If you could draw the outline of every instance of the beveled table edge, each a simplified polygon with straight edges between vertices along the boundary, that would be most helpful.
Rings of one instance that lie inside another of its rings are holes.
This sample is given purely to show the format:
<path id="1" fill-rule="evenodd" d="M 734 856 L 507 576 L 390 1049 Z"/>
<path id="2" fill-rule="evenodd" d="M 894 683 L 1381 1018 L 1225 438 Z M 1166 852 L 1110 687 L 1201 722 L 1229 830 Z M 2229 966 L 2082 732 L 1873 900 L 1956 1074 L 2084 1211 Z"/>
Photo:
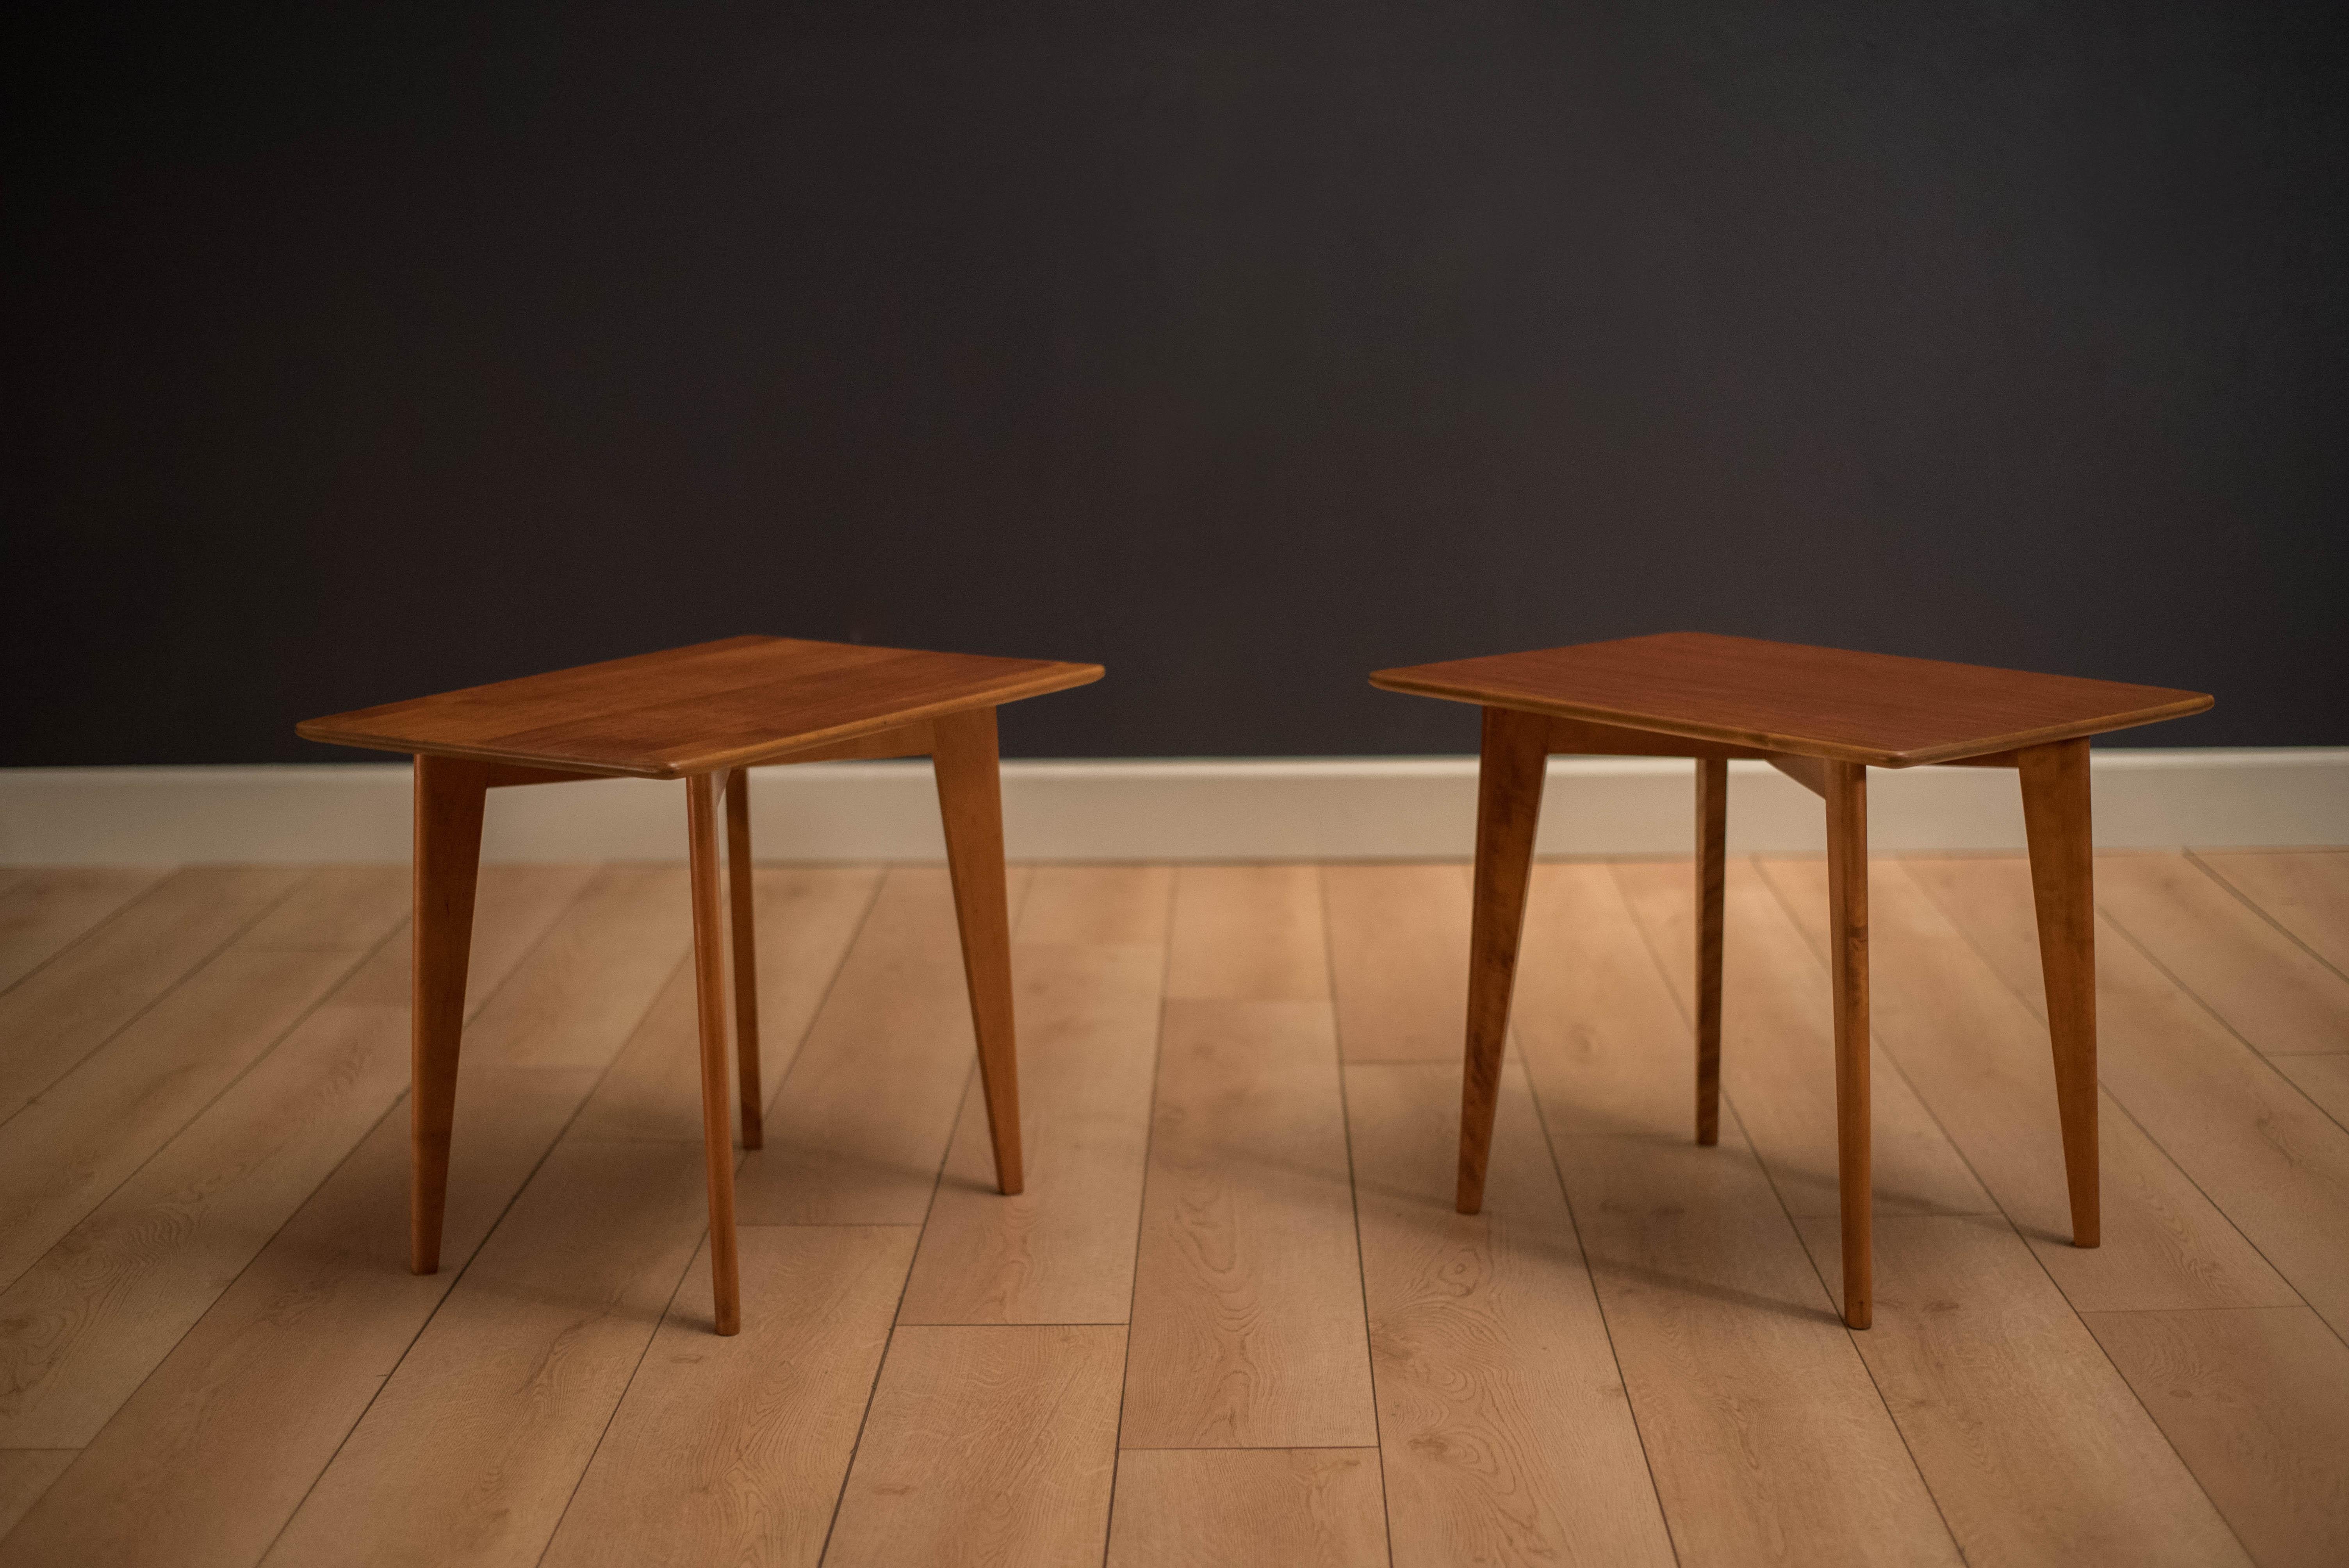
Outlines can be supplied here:
<path id="1" fill-rule="evenodd" d="M 1857 746 L 1753 727 L 1693 722 L 1661 722 L 1652 715 L 1630 713 L 1593 704 L 1515 697 L 1501 700 L 1489 692 L 1463 686 L 1408 677 L 1414 665 L 1371 673 L 1369 684 L 1379 689 L 1610 725 L 1686 739 L 1728 744 L 1894 769 L 1947 762 L 2128 728 L 2202 712 L 2213 707 L 2216 699 L 2208 694 L 2189 694 L 2178 701 L 2101 717 L 1899 751 Z"/>
<path id="2" fill-rule="evenodd" d="M 893 710 L 884 716 L 795 734 L 781 740 L 698 755 L 687 762 L 641 768 L 616 766 L 607 761 L 577 758 L 545 750 L 524 750 L 484 745 L 420 743 L 417 739 L 323 727 L 334 717 L 301 721 L 294 727 L 298 737 L 321 743 L 414 755 L 429 755 L 573 772 L 587 776 L 673 780 L 729 769 L 789 761 L 793 755 L 954 713 L 987 707 L 1091 684 L 1105 677 L 1105 665 L 1054 662 L 1027 679 L 978 697 L 950 699 Z"/>

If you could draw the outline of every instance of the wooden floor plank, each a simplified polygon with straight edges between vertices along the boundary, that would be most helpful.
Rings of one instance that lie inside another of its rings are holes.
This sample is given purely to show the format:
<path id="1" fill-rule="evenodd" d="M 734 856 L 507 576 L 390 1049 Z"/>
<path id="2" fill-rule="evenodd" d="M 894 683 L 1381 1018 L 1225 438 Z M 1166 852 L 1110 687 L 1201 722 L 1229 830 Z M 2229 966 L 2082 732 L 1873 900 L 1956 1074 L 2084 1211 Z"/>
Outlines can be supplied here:
<path id="1" fill-rule="evenodd" d="M 77 1457 L 77 1450 L 69 1449 L 0 1449 L 0 1536 L 5 1536 Z"/>
<path id="2" fill-rule="evenodd" d="M 2337 1053 L 2275 1058 L 2274 1065 L 2314 1103 L 2339 1123 L 2349 1128 L 2349 1055 Z"/>
<path id="3" fill-rule="evenodd" d="M 1064 905 L 1137 909 L 1154 890 L 1164 912 L 1168 882 L 1144 868 L 1102 867 L 1038 872 L 1027 898 L 1013 960 L 1028 1181 L 1023 1194 L 1009 1198 L 997 1191 L 984 1105 L 974 1082 L 968 1088 L 898 1319 L 906 1323 L 1108 1323 L 1126 1320 L 1131 1299 L 1158 1033 L 1164 954 L 1160 943 L 1037 942 L 1027 938 L 1031 929 L 1067 933 L 1077 924 Z"/>
<path id="4" fill-rule="evenodd" d="M 530 964 L 487 998 L 464 1031 L 462 1051 L 511 1066 L 604 1068 L 617 1055 L 660 987 L 690 949 L 692 934 L 686 871 L 668 865 L 614 864 L 598 870 L 534 946 Z"/>
<path id="5" fill-rule="evenodd" d="M 2332 1568 L 2349 1560 L 2349 1347 L 2307 1308 L 2122 1313 L 2086 1314 L 2085 1323 L 2261 1568 Z"/>
<path id="6" fill-rule="evenodd" d="M 412 885 L 409 867 L 406 863 L 318 866 L 293 892 L 241 934 L 239 945 L 248 947 L 367 948 L 409 914 Z"/>
<path id="7" fill-rule="evenodd" d="M 1831 990 L 1825 969 L 1750 861 L 1735 860 L 1726 869 L 1722 1064 L 1723 1089 L 1790 1212 L 1800 1217 L 1839 1212 Z M 1872 1043 L 1873 1202 L 1878 1214 L 1983 1212 L 1996 1206 L 1881 1047 Z M 1685 1011 L 1690 1006 L 1693 967 L 1671 961 L 1693 950 L 1693 903 L 1691 871 L 1672 862 L 1619 863 L 1615 872 Z"/>
<path id="8" fill-rule="evenodd" d="M 2198 864 L 2179 854 L 2129 853 L 2099 855 L 2095 869 L 2096 900 L 2102 910 L 2173 976 L 2263 1055 L 2349 1051 L 2349 980 L 2287 936 Z"/>
<path id="9" fill-rule="evenodd" d="M 0 1037 L 10 1047 L 0 1055 L 0 1120 L 12 1117 L 296 887 L 307 873 L 297 867 L 195 867 L 172 873 L 0 996 Z"/>
<path id="10" fill-rule="evenodd" d="M 1971 1563 L 2124 1567 L 2246 1563 L 2250 1561 L 2172 1448 L 2025 1245 L 2001 1216 L 1884 1219 L 1875 1229 L 1875 1326 L 1854 1336 L 1951 1530 Z M 1840 1237 L 1832 1220 L 1804 1221 L 1802 1234 L 1831 1292 L 1840 1295 Z"/>
<path id="11" fill-rule="evenodd" d="M 1446 1064 L 1351 1065 L 1345 1072 L 1388 1516 L 1397 1568 L 1438 1568 L 1450 1563 L 1671 1564 L 1674 1558 L 1610 1343 L 1523 1071 L 1514 1060 L 1505 1063 L 1483 1212 L 1468 1217 L 1454 1212 L 1460 1071 Z M 1123 1518 L 1135 1459 L 1129 1454 L 1121 1471 L 1119 1511 Z M 1186 1561 L 1226 1561 L 1206 1553 Z"/>
<path id="12" fill-rule="evenodd" d="M 1129 1448 L 1371 1446 L 1377 1441 L 1336 1048 L 1329 1004 L 1316 1001 L 1170 1001 L 1166 1006 L 1140 1246 L 1122 1443 Z"/>
<path id="13" fill-rule="evenodd" d="M 2298 851 L 2196 851 L 2191 855 L 2340 973 L 2349 973 L 2349 851 L 2317 850 Z"/>
<path id="14" fill-rule="evenodd" d="M 1322 916 L 1319 868 L 1309 865 L 1183 866 L 1176 875 L 1166 989 L 1170 1000 L 1327 1000 L 1330 995 L 1328 959 Z"/>
<path id="15" fill-rule="evenodd" d="M 78 1447 L 90 1443 L 104 1423 L 403 1092 L 408 1080 L 409 1033 L 404 1011 L 320 1007 L 0 1295 L 0 1447 Z"/>
<path id="16" fill-rule="evenodd" d="M 347 1563 L 351 1542 L 367 1542 L 372 1563 L 535 1563 L 545 1548 L 706 1229 L 703 1163 L 698 1144 L 563 1140 L 440 1305 L 264 1559 L 271 1565 Z"/>
<path id="17" fill-rule="evenodd" d="M 544 1558 L 545 1568 L 626 1568 L 756 1563 L 783 1568 L 815 1568 L 865 1411 L 916 1239 L 913 1227 L 745 1227 L 740 1233 L 744 1333 L 715 1338 L 706 1240 L 624 1397 Z"/>
<path id="18" fill-rule="evenodd" d="M 2078 1311 L 2296 1305 L 2299 1297 L 2173 1161 L 2106 1095 L 2099 1119 L 2103 1237 L 2095 1250 L 2074 1247 L 2048 1032 L 1965 940 L 1899 861 L 1874 866 L 1870 916 L 1873 1014 L 1877 1036 Z M 1762 868 L 1816 953 L 1826 952 L 1826 867 L 1813 859 L 1765 861 Z"/>
<path id="19" fill-rule="evenodd" d="M 2097 942 L 2100 1078 L 2107 1090 L 2309 1304 L 2339 1331 L 2349 1331 L 2349 1134 L 2145 957 L 2119 931 L 2105 922 Z M 1906 866 L 2027 1006 L 2043 1008 L 2032 923 L 2015 913 L 2029 908 L 2028 870 L 2019 859 L 1911 860 Z"/>
<path id="20" fill-rule="evenodd" d="M 1512 1024 L 1551 1132 L 1560 1136 L 1642 1135 L 1682 1141 L 1694 1140 L 1694 1049 L 1691 1024 L 1665 982 L 1609 865 L 1596 862 L 1537 863 L 1532 877 Z"/>
<path id="21" fill-rule="evenodd" d="M 889 872 L 773 1101 L 763 1150 L 746 1156 L 737 1180 L 737 1212 L 742 1223 L 920 1223 L 927 1212 L 966 1085 L 975 1072 L 976 1048 L 947 872 L 939 867 L 899 867 Z M 1009 890 L 1015 914 L 1025 888 L 1025 872 L 1014 869 Z"/>
<path id="22" fill-rule="evenodd" d="M 1961 1560 L 1894 1424 L 1763 1170 L 1727 1116 L 1719 1147 L 1632 1137 L 1552 1139 L 1672 1538 L 1683 1563 L 1956 1564 Z"/>
<path id="23" fill-rule="evenodd" d="M 418 1277 L 406 1271 L 409 1128 L 402 1109 L 387 1115 L 129 1398 L 15 1533 L 0 1541 L 0 1564 L 18 1568 L 71 1563 L 95 1568 L 135 1568 L 162 1563 L 214 1568 L 248 1568 L 261 1557 L 593 1084 L 585 1070 L 504 1068 L 473 1061 L 460 1067 L 460 1104 L 495 1105 L 496 1115 L 460 1119 L 453 1150 L 441 1273 Z"/>
<path id="24" fill-rule="evenodd" d="M 162 867 L 63 867 L 21 868 L 0 885 L 0 991 L 5 991 L 154 885 L 166 872 Z"/>
<path id="25" fill-rule="evenodd" d="M 899 1326 L 891 1342 L 823 1561 L 827 1568 L 901 1568 L 912 1564 L 953 1564 L 961 1568 L 1094 1568 L 1102 1558 L 1115 1460 L 1118 1391 L 1126 1330 L 1115 1326 Z"/>
<path id="26" fill-rule="evenodd" d="M 1168 934 L 1174 870 L 1170 866 L 1056 864 L 1028 868 L 1029 887 L 1015 933 L 1018 941 L 1041 944 L 1092 944 L 1164 946 Z"/>
<path id="27" fill-rule="evenodd" d="M 364 953 L 339 949 L 244 949 L 239 944 L 218 955 L 9 1120 L 0 1141 L 0 1280 L 14 1282 L 246 1069 L 269 1052 L 297 1021 L 361 961 Z"/>
<path id="28" fill-rule="evenodd" d="M 1331 978 L 1341 1051 L 1347 1061 L 1461 1061 L 1464 1050 L 1470 902 L 1469 868 L 1454 863 L 1332 865 L 1323 868 Z"/>
<path id="29" fill-rule="evenodd" d="M 467 985 L 467 1017 L 476 1017 L 484 1003 L 536 946 L 593 879 L 599 868 L 593 864 L 546 864 L 483 865 L 479 874 Z M 375 959 L 337 993 L 337 1000 L 354 1006 L 408 1006 L 410 1000 L 412 944 L 404 938 L 379 951 Z"/>
<path id="30" fill-rule="evenodd" d="M 871 867 L 792 867 L 760 870 L 753 879 L 758 896 L 753 926 L 759 941 L 758 991 L 762 1080 L 771 1099 L 790 1070 L 802 1040 L 878 889 L 882 872 Z M 597 1138 L 698 1139 L 701 1135 L 701 1091 L 695 978 L 689 953 L 678 962 L 651 1009 L 641 1018 L 581 1116 L 575 1135 Z"/>
<path id="31" fill-rule="evenodd" d="M 1228 1568 L 1381 1568 L 1389 1564 L 1376 1449 L 1262 1449 L 1223 1450 L 1180 1449 L 1131 1450 L 1120 1456 L 1107 1568 L 1188 1568 L 1209 1563 Z M 1447 1562 L 1500 1561 L 1457 1556 Z"/>

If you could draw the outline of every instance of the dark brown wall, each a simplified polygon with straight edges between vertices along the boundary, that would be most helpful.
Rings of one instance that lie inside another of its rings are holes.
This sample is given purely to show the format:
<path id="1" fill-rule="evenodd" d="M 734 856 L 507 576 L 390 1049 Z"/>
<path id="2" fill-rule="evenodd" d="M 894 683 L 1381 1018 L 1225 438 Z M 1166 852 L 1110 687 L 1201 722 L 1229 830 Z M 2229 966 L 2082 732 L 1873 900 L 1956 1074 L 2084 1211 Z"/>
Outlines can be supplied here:
<path id="1" fill-rule="evenodd" d="M 4 67 L 12 130 L 0 216 L 0 624 L 6 764 L 328 758 L 289 730 L 306 715 L 746 629 L 1105 661 L 1109 683 L 1020 710 L 1006 742 L 1027 755 L 1409 753 L 1470 748 L 1469 714 L 1366 689 L 1373 665 L 1692 626 L 2206 688 L 2218 710 L 2142 738 L 2163 744 L 2349 743 L 2349 84 L 2323 6 L 2147 5 L 898 5 L 780 6 L 291 9 L 282 16 L 15 11 Z"/>

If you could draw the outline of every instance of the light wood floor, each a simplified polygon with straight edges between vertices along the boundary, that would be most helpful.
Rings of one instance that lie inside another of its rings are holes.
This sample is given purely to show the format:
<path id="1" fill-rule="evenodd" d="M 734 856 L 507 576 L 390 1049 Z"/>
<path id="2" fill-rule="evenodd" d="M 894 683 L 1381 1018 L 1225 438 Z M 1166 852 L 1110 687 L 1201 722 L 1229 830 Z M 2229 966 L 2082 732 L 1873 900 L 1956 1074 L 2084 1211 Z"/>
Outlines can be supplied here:
<path id="1" fill-rule="evenodd" d="M 685 872 L 675 866 L 502 867 L 484 873 L 443 1273 L 404 1274 L 406 881 L 396 867 L 0 871 L 0 1564 L 353 1563 L 1250 1564 L 2349 1563 L 2349 852 L 2225 852 L 2100 859 L 2106 1244 L 2071 1248 L 2024 867 L 2011 858 L 1883 860 L 1874 868 L 1878 1305 L 1872 1331 L 1839 1326 L 1823 866 L 1804 860 L 1733 864 L 1728 891 L 1727 1099 L 1720 1148 L 1692 1147 L 1686 864 L 1559 862 L 1538 869 L 1485 1215 L 1450 1212 L 1468 885 L 1460 865 L 1030 868 L 1013 878 L 1030 1192 L 993 1195 L 947 888 L 936 868 L 769 868 L 759 872 L 770 1145 L 740 1166 L 745 1333 L 720 1341 L 709 1322 Z"/>

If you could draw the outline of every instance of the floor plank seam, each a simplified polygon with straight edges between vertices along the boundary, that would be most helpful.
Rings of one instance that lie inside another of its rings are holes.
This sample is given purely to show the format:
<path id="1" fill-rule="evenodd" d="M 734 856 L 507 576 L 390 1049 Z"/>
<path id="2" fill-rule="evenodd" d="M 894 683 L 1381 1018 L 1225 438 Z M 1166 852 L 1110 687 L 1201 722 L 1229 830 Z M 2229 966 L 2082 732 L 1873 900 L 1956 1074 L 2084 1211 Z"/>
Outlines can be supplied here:
<path id="1" fill-rule="evenodd" d="M 1133 1323 L 1138 1291 L 1140 1253 L 1145 1216 L 1164 1046 L 1175 906 L 1181 874 L 1179 868 L 1168 876 L 1159 950 L 1157 1026 L 1152 1047 L 1151 1090 L 1144 1116 L 1141 1181 L 1137 1184 L 1133 1254 L 1129 1265 L 1129 1297 L 1126 1335 L 1121 1369 L 1107 1518 L 1104 1523 L 1102 1557 L 1102 1568 L 1107 1568 L 1115 1516 L 1116 1491 L 1122 1469 L 1123 1416 L 1132 1367 Z"/>
<path id="2" fill-rule="evenodd" d="M 146 887 L 107 913 L 16 978 L 0 988 L 0 997 L 4 997 L 99 934 L 154 894 L 161 886 L 188 867 L 183 865 L 172 867 L 158 876 Z"/>
<path id="3" fill-rule="evenodd" d="M 8 1124 L 31 1107 L 181 989 L 190 979 L 201 973 L 284 903 L 289 901 L 312 877 L 306 876 L 297 879 L 278 897 L 268 902 L 223 940 L 195 961 L 136 1011 L 60 1070 L 6 1118 L 0 1118 L 0 1132 L 5 1132 Z M 36 967 L 36 974 L 62 954 Z M 19 980 L 19 985 L 31 978 L 30 973 Z M 144 894 L 133 903 L 144 901 Z"/>
<path id="4" fill-rule="evenodd" d="M 1352 1232 L 1356 1245 L 1356 1273 L 1364 1331 L 1365 1365 L 1372 1403 L 1372 1429 L 1381 1459 L 1377 1468 L 1388 1568 L 1393 1568 L 1393 1531 L 1383 1462 L 1384 1431 L 1379 1418 L 1377 1357 L 1372 1347 L 1366 1266 L 1362 1246 L 1359 1184 L 1354 1159 L 1354 1134 L 1341 1020 L 1337 1004 L 1340 992 L 1330 932 L 1328 882 L 1325 865 L 1314 866 L 1314 882 L 1320 923 L 1324 984 L 1330 1000 L 1330 1046 L 1336 1068 Z"/>
<path id="5" fill-rule="evenodd" d="M 1664 1522 L 1666 1544 L 1671 1552 L 1676 1567 L 1682 1562 L 1680 1543 L 1662 1502 L 1662 1489 L 1657 1480 L 1646 1433 L 1632 1400 L 1630 1380 L 1623 1368 L 1613 1329 L 1602 1294 L 1598 1290 L 1569 1184 L 1566 1181 L 1539 1088 L 1532 1057 L 1519 1047 L 1516 1054 L 1526 1076 L 1537 1126 L 1540 1129 L 1548 1162 L 1560 1194 L 1582 1267 L 1584 1286 L 1590 1294 L 1625 1401 L 1657 1506 L 1658 1517 Z"/>
<path id="6" fill-rule="evenodd" d="M 67 1241 L 115 1195 L 165 1153 L 221 1100 L 273 1058 L 276 1051 L 388 944 L 406 929 L 404 921 L 362 953 L 274 1036 L 263 1049 L 158 1142 L 152 1150 L 105 1192 L 96 1197 L 55 1243 L 29 1261 L 18 1274 L 0 1284 L 0 1292 L 13 1288 Z M 370 1121 L 368 1131 L 377 1124 Z"/>
<path id="7" fill-rule="evenodd" d="M 660 1314 L 653 1322 L 637 1358 L 606 1416 L 605 1422 L 574 1480 L 563 1510 L 557 1512 L 550 1526 L 545 1540 L 533 1562 L 542 1566 L 560 1533 L 563 1522 L 576 1501 L 580 1491 L 647 1357 L 661 1328 L 666 1325 L 710 1233 L 706 1225 L 696 1240 Z"/>
<path id="8" fill-rule="evenodd" d="M 318 1482 L 330 1471 L 345 1448 L 411 1353 L 464 1281 L 473 1264 L 567 1137 L 622 1056 L 625 1047 L 613 1054 L 509 1196 L 463 1261 L 451 1271 L 450 1283 L 411 1336 L 318 1471 L 312 1478 L 302 1497 L 286 1515 L 256 1562 L 266 1559 L 316 1491 Z M 585 893 L 587 883 L 583 883 L 580 892 L 573 896 L 482 999 L 481 1007 L 468 1010 L 468 1023 L 527 965 L 529 957 L 534 955 Z M 657 988 L 621 1039 L 635 1033 L 658 999 Z"/>
<path id="9" fill-rule="evenodd" d="M 900 1285 L 897 1303 L 892 1311 L 888 1339 L 868 1386 L 855 1439 L 852 1441 L 823 1539 L 815 1559 L 820 1567 L 828 1553 L 869 1423 L 873 1405 L 895 1346 L 896 1334 L 903 1326 L 899 1321 L 913 1277 L 913 1264 L 910 1260 Z M 953 1149 L 953 1130 L 950 1123 L 947 1137 L 943 1140 L 921 1228 L 925 1235 L 935 1208 L 943 1171 Z M 957 1122 L 973 1089 L 978 1075 L 975 1058 L 967 1068 L 962 1094 L 957 1099 Z M 919 1260 L 919 1242 L 917 1238 L 914 1259 Z M 1026 892 L 1023 879 L 1021 903 L 1024 908 Z M 1016 911 L 1009 923 L 1016 929 Z"/>
<path id="10" fill-rule="evenodd" d="M 761 1107 L 761 1123 L 781 1096 L 783 1087 L 818 1019 L 822 1016 L 845 968 L 848 955 L 861 940 L 889 875 L 885 866 L 874 881 L 839 954 L 832 965 L 822 990 L 792 1045 L 790 1060 L 781 1063 L 772 1072 L 774 1086 Z M 762 1059 L 762 1074 L 770 1069 Z M 681 963 L 690 964 L 690 953 Z M 766 1042 L 761 1039 L 762 1058 Z"/>
<path id="11" fill-rule="evenodd" d="M 1966 1561 L 1965 1550 L 1949 1519 L 1948 1511 L 1916 1453 L 1909 1433 L 1903 1426 L 1885 1392 L 1874 1368 L 1861 1351 L 1856 1336 L 1857 1333 L 1843 1322 L 1841 1314 L 1834 1306 L 1838 1294 L 1826 1279 L 1822 1264 L 1813 1249 L 1803 1241 L 1800 1222 L 1793 1213 L 1785 1193 L 1768 1161 L 1762 1159 L 1737 1108 L 1736 1101 L 1724 1084 L 1720 1092 L 1721 1106 L 1728 1115 L 1781 1210 L 1788 1226 L 1819 1284 L 1829 1311 L 1850 1346 L 1851 1353 L 1867 1377 L 1895 1434 L 1899 1439 L 1920 1486 L 1935 1509 L 1946 1536 L 1961 1561 Z M 1659 971 L 1662 973 L 1663 960 L 1644 923 L 1635 921 Z M 1677 990 L 1671 988 L 1667 980 L 1667 989 L 1671 990 L 1692 1041 L 1694 1037 L 1694 1021 L 1680 1000 Z M 1781 900 L 1775 900 L 1774 889 L 1774 902 L 1781 915 L 1795 926 L 1798 939 L 1802 937 L 1801 923 L 1794 921 Z M 1770 887 L 1770 879 L 1760 872 L 1761 856 L 1745 857 L 1765 887 Z M 1871 1019 L 1870 1040 L 1875 1041 Z"/>
<path id="12" fill-rule="evenodd" d="M 2314 948 L 2278 917 L 2271 913 L 2203 858 L 2200 852 L 2189 849 L 2182 851 L 2184 859 L 2195 866 L 2224 891 L 2312 959 L 2337 976 L 2349 982 L 2349 974 Z"/>
<path id="13" fill-rule="evenodd" d="M 2115 1107 L 2163 1157 L 2242 1241 L 2245 1246 L 2299 1297 L 2302 1294 L 2291 1278 L 2243 1229 L 2240 1223 L 2217 1201 L 2182 1161 L 2178 1160 L 2130 1109 L 2119 1094 L 2105 1083 L 2099 1071 L 2099 1087 Z M 1918 883 L 1928 902 L 1942 914 L 1944 920 L 1992 974 L 2030 1013 L 2044 1021 L 2044 1010 L 2032 1006 L 2033 998 L 2009 981 L 2003 972 L 1976 939 L 1967 923 L 1959 919 L 1935 892 L 1930 883 L 1920 879 Z M 2318 1312 L 2317 1318 L 2348 1347 L 2349 1336 Z M 2137 952 L 2145 951 L 2116 923 L 2116 927 Z M 2253 1051 L 2249 1054 L 2271 1072 L 2275 1070 Z M 2276 1078 L 2290 1086 L 2291 1080 L 2278 1072 Z M 2306 1098 L 2295 1084 L 2292 1088 Z M 2159 971 L 2167 977 L 2167 969 Z"/>
<path id="14" fill-rule="evenodd" d="M 2097 911 L 2119 935 L 2176 989 L 2215 1022 L 2255 1060 L 2274 1072 L 2267 1053 L 2249 1038 L 2230 1019 L 2178 975 L 2126 925 L 2118 914 L 2100 904 Z M 2279 1072 L 2274 1076 L 2298 1091 L 2298 1087 Z M 2325 1055 L 2333 1053 L 2277 1053 L 2291 1055 Z"/>

